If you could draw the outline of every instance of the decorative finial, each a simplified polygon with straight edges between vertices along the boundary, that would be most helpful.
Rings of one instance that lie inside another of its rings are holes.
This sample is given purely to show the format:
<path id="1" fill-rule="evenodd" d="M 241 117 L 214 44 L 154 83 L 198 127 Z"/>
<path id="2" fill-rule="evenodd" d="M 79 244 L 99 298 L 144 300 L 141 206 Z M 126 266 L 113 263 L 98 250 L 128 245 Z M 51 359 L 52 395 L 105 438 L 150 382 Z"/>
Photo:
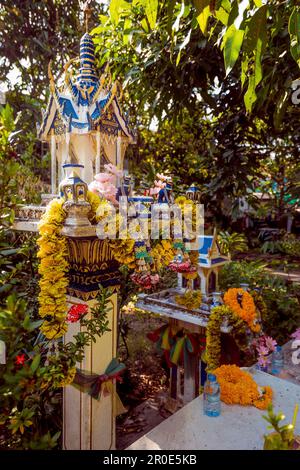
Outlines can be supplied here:
<path id="1" fill-rule="evenodd" d="M 84 2 L 81 1 L 79 2 L 84 15 L 85 29 L 87 33 L 88 31 L 88 26 L 89 20 L 92 14 L 92 10 L 90 7 L 91 0 L 87 0 Z"/>

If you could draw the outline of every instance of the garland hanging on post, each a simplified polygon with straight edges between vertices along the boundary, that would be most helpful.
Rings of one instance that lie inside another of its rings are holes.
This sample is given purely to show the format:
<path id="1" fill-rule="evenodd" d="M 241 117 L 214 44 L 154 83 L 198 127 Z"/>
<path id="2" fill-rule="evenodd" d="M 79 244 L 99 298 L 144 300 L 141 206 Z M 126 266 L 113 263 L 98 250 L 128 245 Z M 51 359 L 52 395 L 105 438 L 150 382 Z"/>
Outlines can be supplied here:
<path id="1" fill-rule="evenodd" d="M 248 325 L 252 332 L 257 333 L 260 331 L 260 326 L 257 322 L 257 312 L 255 304 L 252 296 L 248 292 L 241 288 L 231 288 L 224 294 L 224 302 L 234 313 L 245 321 Z"/>
<path id="2" fill-rule="evenodd" d="M 37 255 L 40 259 L 38 271 L 41 276 L 39 283 L 40 291 L 38 299 L 40 305 L 39 310 L 39 314 L 44 320 L 41 329 L 42 333 L 50 340 L 59 338 L 65 334 L 67 330 L 66 315 L 67 310 L 66 291 L 68 284 L 67 274 L 69 267 L 67 256 L 67 243 L 65 238 L 60 234 L 66 217 L 66 213 L 63 208 L 64 199 L 54 199 L 49 204 L 39 224 L 39 232 L 40 236 L 37 241 L 39 248 Z"/>

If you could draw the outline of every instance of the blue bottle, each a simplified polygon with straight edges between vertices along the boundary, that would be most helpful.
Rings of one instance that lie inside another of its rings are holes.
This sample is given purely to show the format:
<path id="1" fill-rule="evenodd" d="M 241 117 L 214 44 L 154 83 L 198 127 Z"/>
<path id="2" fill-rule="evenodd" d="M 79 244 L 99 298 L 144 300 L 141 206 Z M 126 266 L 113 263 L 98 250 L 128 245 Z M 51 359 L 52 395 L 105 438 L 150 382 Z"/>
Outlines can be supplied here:
<path id="1" fill-rule="evenodd" d="M 274 352 L 272 354 L 272 362 L 271 373 L 274 375 L 279 375 L 281 372 L 283 368 L 284 362 L 284 360 L 282 348 L 281 346 L 276 346 L 276 348 Z"/>
<path id="2" fill-rule="evenodd" d="M 218 417 L 221 413 L 220 389 L 220 387 L 214 374 L 208 374 L 207 379 L 204 385 L 203 404 L 204 414 L 210 417 Z"/>

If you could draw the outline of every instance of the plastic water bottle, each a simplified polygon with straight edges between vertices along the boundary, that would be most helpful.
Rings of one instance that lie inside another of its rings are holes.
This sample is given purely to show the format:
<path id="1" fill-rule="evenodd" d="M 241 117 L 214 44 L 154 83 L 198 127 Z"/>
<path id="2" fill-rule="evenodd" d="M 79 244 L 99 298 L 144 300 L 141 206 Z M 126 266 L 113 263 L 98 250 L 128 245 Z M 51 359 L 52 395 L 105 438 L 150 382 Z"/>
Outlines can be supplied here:
<path id="1" fill-rule="evenodd" d="M 204 414 L 210 417 L 216 417 L 220 415 L 221 411 L 220 388 L 215 375 L 213 374 L 208 374 L 207 379 L 204 385 L 203 405 L 204 409 Z"/>
<path id="2" fill-rule="evenodd" d="M 272 362 L 271 373 L 274 375 L 279 375 L 283 369 L 284 361 L 283 355 L 282 348 L 281 346 L 276 346 L 276 348 L 274 352 L 272 354 Z"/>

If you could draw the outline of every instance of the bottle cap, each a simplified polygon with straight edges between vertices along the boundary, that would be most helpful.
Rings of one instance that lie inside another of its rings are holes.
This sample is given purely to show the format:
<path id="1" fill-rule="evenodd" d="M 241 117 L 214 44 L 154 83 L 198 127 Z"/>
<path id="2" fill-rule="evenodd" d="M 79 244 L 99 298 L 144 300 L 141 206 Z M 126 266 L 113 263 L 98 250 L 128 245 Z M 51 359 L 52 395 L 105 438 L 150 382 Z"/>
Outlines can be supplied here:
<path id="1" fill-rule="evenodd" d="M 208 380 L 212 382 L 216 382 L 216 376 L 213 374 L 208 374 L 207 379 L 208 377 Z"/>

